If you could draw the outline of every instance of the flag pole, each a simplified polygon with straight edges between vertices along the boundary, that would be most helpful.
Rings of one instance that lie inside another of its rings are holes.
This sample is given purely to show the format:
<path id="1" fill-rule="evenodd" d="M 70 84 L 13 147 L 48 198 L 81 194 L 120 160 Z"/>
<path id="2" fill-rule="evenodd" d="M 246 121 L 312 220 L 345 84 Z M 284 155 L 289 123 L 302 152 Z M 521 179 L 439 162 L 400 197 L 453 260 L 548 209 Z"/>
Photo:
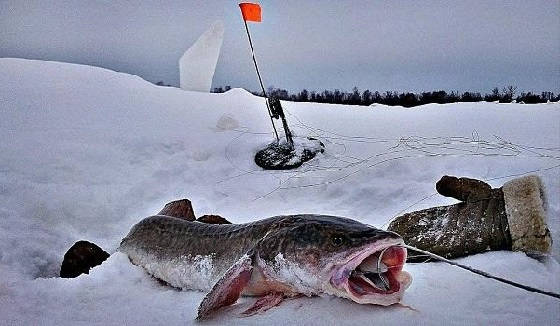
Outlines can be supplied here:
<path id="1" fill-rule="evenodd" d="M 245 19 L 243 19 L 247 34 L 251 50 L 252 57 L 256 71 L 263 94 L 265 98 L 265 101 L 269 115 L 277 141 L 279 142 L 279 137 L 274 123 L 272 114 L 268 101 L 268 97 L 262 81 L 262 80 L 258 67 L 254 51 L 254 49 L 248 27 L 247 22 Z"/>

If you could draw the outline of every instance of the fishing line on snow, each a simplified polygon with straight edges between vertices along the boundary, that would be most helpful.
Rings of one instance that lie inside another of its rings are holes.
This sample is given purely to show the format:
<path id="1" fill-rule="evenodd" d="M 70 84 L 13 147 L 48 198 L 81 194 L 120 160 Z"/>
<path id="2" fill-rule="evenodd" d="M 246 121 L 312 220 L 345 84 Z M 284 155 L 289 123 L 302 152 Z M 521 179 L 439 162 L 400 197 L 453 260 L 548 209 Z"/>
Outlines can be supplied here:
<path id="1" fill-rule="evenodd" d="M 415 247 L 403 244 L 402 247 L 418 252 L 437 260 L 453 265 L 484 277 L 492 279 L 527 291 L 541 294 L 558 299 L 560 299 L 560 294 L 553 292 L 539 289 L 516 282 L 500 277 L 492 275 L 488 273 L 450 260 L 436 254 L 432 253 L 428 251 L 422 250 Z"/>

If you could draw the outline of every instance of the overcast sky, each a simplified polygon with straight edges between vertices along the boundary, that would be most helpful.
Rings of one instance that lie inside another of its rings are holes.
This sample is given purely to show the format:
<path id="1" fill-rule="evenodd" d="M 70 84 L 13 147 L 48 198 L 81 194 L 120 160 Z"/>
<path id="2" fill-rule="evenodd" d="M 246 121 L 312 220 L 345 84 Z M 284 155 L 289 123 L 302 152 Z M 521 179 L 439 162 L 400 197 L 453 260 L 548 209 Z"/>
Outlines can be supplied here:
<path id="1" fill-rule="evenodd" d="M 249 24 L 265 85 L 295 90 L 350 89 L 356 85 L 359 89 L 413 91 L 442 89 L 463 91 L 468 90 L 487 92 L 495 86 L 517 85 L 519 90 L 543 90 L 560 91 L 560 0 L 525 1 L 382 1 L 318 0 L 298 1 L 262 0 L 263 23 Z M 89 64 L 138 75 L 152 82 L 162 81 L 178 86 L 178 60 L 185 50 L 217 19 L 224 20 L 225 37 L 213 85 L 240 87 L 257 90 L 258 86 L 237 1 L 229 0 L 183 1 L 92 1 L 56 1 L 0 0 L 0 57 L 16 57 L 53 60 Z"/>

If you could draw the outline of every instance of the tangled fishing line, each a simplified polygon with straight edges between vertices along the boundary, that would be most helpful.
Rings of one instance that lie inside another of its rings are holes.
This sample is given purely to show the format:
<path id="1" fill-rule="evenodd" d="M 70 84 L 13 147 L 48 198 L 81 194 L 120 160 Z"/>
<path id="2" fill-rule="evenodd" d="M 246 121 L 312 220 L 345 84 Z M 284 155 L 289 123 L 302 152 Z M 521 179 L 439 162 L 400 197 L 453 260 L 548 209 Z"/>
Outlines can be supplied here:
<path id="1" fill-rule="evenodd" d="M 500 176 L 480 179 L 487 181 L 522 175 L 534 172 L 551 170 L 560 167 L 560 147 L 539 147 L 520 144 L 509 141 L 495 134 L 492 139 L 484 139 L 474 130 L 470 137 L 460 136 L 438 136 L 430 137 L 414 135 L 398 138 L 382 138 L 367 136 L 352 136 L 310 126 L 286 108 L 285 113 L 290 117 L 294 126 L 307 131 L 311 137 L 319 139 L 325 143 L 328 149 L 324 154 L 326 160 L 314 160 L 307 163 L 296 170 L 274 171 L 267 171 L 251 167 L 243 168 L 232 160 L 229 153 L 232 146 L 246 135 L 259 136 L 267 136 L 271 133 L 253 132 L 248 128 L 239 128 L 233 131 L 238 133 L 225 148 L 225 157 L 240 173 L 219 181 L 221 183 L 245 176 L 254 175 L 276 178 L 277 184 L 271 190 L 258 196 L 254 200 L 261 199 L 281 190 L 312 188 L 341 182 L 366 170 L 408 159 L 432 157 L 464 157 L 468 156 L 493 157 L 518 157 L 522 156 L 555 161 L 555 165 L 545 167 L 507 176 Z M 349 153 L 349 144 L 386 144 L 385 150 L 362 157 Z M 435 192 L 423 198 L 407 208 L 408 209 L 434 196 Z"/>

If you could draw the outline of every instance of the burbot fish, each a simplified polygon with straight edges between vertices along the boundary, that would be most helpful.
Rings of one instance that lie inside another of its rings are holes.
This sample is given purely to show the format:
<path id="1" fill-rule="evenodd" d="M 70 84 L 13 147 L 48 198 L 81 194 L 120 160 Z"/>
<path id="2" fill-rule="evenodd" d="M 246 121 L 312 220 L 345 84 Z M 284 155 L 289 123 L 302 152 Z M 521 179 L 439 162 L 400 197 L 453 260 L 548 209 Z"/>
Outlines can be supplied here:
<path id="1" fill-rule="evenodd" d="M 156 215 L 145 219 L 135 225 L 121 243 L 119 250 L 128 255 L 132 263 L 143 267 L 149 274 L 177 288 L 209 291 L 198 308 L 198 319 L 206 318 L 220 308 L 235 303 L 240 295 L 259 296 L 255 304 L 243 313 L 250 315 L 278 305 L 283 299 L 300 295 L 309 296 L 327 294 L 345 298 L 361 304 L 391 305 L 399 302 L 411 281 L 411 276 L 402 270 L 407 254 L 402 238 L 398 234 L 378 229 L 348 218 L 320 215 L 297 215 L 273 217 L 246 224 L 208 224 L 186 221 L 175 217 Z"/>

